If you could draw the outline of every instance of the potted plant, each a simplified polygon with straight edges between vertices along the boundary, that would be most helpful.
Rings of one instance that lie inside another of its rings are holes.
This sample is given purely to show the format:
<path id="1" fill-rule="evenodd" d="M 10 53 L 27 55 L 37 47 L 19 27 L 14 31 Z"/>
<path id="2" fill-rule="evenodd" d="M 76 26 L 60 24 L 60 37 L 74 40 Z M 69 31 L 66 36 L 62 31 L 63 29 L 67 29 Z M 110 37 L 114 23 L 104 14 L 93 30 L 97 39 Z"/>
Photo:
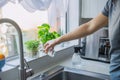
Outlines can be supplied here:
<path id="1" fill-rule="evenodd" d="M 25 46 L 27 50 L 28 56 L 31 57 L 37 57 L 38 56 L 38 52 L 39 42 L 38 40 L 30 40 L 26 42 L 25 41 Z"/>
<path id="2" fill-rule="evenodd" d="M 45 44 L 47 41 L 60 37 L 60 34 L 55 31 L 51 32 L 50 31 L 50 25 L 45 23 L 43 24 L 42 25 L 37 27 L 38 29 L 38 38 L 41 44 Z"/>

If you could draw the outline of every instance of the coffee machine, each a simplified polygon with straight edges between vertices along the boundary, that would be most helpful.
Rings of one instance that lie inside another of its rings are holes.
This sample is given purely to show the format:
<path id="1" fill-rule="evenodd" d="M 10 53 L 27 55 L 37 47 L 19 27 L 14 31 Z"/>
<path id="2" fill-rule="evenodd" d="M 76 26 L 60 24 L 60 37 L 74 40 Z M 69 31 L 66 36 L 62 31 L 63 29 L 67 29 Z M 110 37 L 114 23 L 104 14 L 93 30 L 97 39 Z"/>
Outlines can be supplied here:
<path id="1" fill-rule="evenodd" d="M 88 36 L 81 39 L 80 40 L 80 46 L 82 47 L 81 52 L 81 54 L 82 58 L 94 60 L 105 62 L 109 62 L 110 60 L 109 52 L 110 48 L 110 45 L 108 35 L 108 27 L 106 26 L 104 27 L 103 28 Z"/>

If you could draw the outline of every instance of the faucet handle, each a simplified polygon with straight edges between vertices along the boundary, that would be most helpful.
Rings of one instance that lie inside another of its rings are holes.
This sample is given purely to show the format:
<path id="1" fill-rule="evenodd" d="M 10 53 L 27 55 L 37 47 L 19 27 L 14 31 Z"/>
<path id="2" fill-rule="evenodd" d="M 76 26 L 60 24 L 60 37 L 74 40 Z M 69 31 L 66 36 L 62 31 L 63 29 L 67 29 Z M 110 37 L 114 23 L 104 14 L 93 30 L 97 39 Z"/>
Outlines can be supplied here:
<path id="1" fill-rule="evenodd" d="M 26 75 L 25 73 L 26 77 L 27 78 L 33 75 L 34 73 L 33 69 L 30 68 L 25 58 L 24 61 L 26 69 Z"/>
<path id="2" fill-rule="evenodd" d="M 26 78 L 27 78 L 33 75 L 34 73 L 33 69 L 27 69 L 26 72 Z"/>
<path id="3" fill-rule="evenodd" d="M 25 58 L 24 61 L 24 62 L 26 69 L 30 69 L 30 68 Z"/>
<path id="4" fill-rule="evenodd" d="M 44 72 L 43 74 L 42 72 L 39 76 L 39 78 L 40 80 L 44 80 L 45 76 Z"/>

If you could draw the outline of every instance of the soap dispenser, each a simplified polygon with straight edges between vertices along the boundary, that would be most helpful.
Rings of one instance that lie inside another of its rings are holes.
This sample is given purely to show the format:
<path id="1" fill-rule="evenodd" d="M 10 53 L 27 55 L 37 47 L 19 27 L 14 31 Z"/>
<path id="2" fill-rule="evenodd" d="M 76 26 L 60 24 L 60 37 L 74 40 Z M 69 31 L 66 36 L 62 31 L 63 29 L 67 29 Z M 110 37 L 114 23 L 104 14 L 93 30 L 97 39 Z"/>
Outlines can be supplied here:
<path id="1" fill-rule="evenodd" d="M 73 67 L 78 68 L 82 67 L 81 66 L 81 62 L 82 64 L 81 60 L 80 49 L 80 47 L 74 47 L 74 53 L 72 57 L 72 63 Z"/>

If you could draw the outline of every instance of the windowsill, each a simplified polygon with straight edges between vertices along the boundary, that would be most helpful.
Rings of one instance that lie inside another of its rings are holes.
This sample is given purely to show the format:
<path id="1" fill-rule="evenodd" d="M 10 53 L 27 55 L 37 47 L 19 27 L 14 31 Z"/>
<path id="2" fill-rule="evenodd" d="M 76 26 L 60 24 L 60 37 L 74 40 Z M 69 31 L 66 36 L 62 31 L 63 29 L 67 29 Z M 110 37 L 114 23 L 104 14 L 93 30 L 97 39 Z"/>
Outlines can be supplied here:
<path id="1" fill-rule="evenodd" d="M 19 67 L 20 60 L 18 59 L 20 58 L 16 58 L 16 59 L 8 61 L 6 63 L 2 70 L 3 72 L 6 71 L 10 70 L 14 68 Z M 54 52 L 58 52 L 73 46 L 75 45 L 71 44 L 71 42 L 64 42 L 64 45 L 63 43 L 56 46 L 54 50 L 56 51 Z M 40 58 L 31 58 L 25 57 L 26 61 L 29 62 L 39 59 L 45 56 L 49 56 L 47 55 L 43 53 L 43 54 L 38 57 Z"/>

